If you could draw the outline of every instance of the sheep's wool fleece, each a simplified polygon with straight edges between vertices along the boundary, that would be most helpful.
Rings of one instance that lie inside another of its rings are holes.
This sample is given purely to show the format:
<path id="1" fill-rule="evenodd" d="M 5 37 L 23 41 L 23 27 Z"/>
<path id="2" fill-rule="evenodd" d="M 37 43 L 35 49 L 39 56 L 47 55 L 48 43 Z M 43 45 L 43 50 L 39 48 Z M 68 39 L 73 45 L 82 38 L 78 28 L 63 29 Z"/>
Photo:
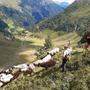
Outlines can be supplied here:
<path id="1" fill-rule="evenodd" d="M 64 52 L 64 56 L 63 54 L 64 58 L 66 55 L 71 55 L 72 51 L 72 48 L 67 48 Z"/>
<path id="2" fill-rule="evenodd" d="M 51 55 L 50 54 L 48 55 L 44 58 L 41 60 L 44 62 L 46 62 L 50 60 L 51 59 L 52 59 Z"/>
<path id="3" fill-rule="evenodd" d="M 54 48 L 54 49 L 49 52 L 49 53 L 53 55 L 54 54 L 58 52 L 59 52 L 59 48 Z"/>
<path id="4" fill-rule="evenodd" d="M 3 82 L 9 82 L 13 77 L 13 75 L 9 74 L 7 75 L 3 73 L 2 73 L 0 77 L 0 80 Z"/>
<path id="5" fill-rule="evenodd" d="M 21 69 L 21 71 L 26 71 L 28 68 L 27 64 L 21 64 L 13 67 Z"/>
<path id="6" fill-rule="evenodd" d="M 34 69 L 36 67 L 32 64 L 31 64 L 28 66 L 32 69 Z"/>
<path id="7" fill-rule="evenodd" d="M 0 82 L 0 87 L 4 85 L 2 84 L 4 83 Z"/>

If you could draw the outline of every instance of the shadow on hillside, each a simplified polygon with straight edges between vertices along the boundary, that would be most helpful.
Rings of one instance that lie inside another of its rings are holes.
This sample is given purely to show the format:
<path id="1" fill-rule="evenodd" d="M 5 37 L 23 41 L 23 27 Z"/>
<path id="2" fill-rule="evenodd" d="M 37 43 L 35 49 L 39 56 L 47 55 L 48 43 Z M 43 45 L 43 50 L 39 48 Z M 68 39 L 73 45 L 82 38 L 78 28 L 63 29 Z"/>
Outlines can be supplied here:
<path id="1" fill-rule="evenodd" d="M 22 41 L 18 39 L 17 39 L 13 41 L 9 41 L 3 40 L 5 41 L 1 40 L 3 41 L 0 40 L 0 68 L 5 67 L 6 67 L 10 66 L 15 65 L 26 62 L 25 60 L 22 60 L 18 54 L 19 53 L 25 50 L 28 50 L 28 48 L 36 49 L 42 46 L 35 45 L 34 46 L 32 41 Z"/>

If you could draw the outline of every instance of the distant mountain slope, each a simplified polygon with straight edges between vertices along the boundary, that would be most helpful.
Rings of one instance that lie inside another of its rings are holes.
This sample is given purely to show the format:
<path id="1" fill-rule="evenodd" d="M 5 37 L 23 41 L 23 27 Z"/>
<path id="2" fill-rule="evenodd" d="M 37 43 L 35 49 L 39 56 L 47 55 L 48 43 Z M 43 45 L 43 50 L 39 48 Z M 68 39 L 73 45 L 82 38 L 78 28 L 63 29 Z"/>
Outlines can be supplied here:
<path id="1" fill-rule="evenodd" d="M 66 13 L 67 13 L 71 16 L 73 17 L 71 18 L 77 18 L 77 19 L 85 16 L 89 16 L 90 14 L 90 0 L 77 0 L 76 2 L 71 5 L 71 6 L 66 9 Z"/>
<path id="2" fill-rule="evenodd" d="M 17 24 L 18 24 L 26 26 L 31 26 L 36 23 L 37 23 L 42 19 L 51 17 L 55 15 L 56 15 L 62 11 L 68 6 L 69 6 L 69 4 L 65 2 L 64 2 L 59 5 L 58 5 L 54 2 L 51 0 L 0 0 L 0 13 L 3 13 L 4 15 L 5 20 L 7 18 L 13 19 L 12 20 Z"/>
<path id="3" fill-rule="evenodd" d="M 89 30 L 90 28 L 90 0 L 76 0 L 73 4 L 68 7 L 64 12 L 58 15 L 51 19 L 43 21 L 39 24 L 41 29 L 42 26 L 43 27 L 45 27 L 58 30 L 73 31 L 73 30 L 82 31 Z"/>

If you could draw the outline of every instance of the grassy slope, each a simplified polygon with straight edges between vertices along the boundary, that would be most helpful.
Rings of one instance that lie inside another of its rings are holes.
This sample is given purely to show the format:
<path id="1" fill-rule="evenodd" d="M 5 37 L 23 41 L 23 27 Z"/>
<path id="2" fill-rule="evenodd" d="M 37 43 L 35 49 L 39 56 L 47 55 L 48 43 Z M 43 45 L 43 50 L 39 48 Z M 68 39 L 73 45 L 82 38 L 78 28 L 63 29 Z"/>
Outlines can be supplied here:
<path id="1" fill-rule="evenodd" d="M 13 41 L 14 42 L 10 41 L 6 41 L 3 37 L 1 33 L 0 36 L 0 68 L 4 66 L 4 67 L 11 66 L 15 64 L 17 64 L 22 63 L 27 61 L 32 62 L 32 58 L 30 57 L 32 53 L 29 53 L 33 50 L 34 50 L 39 47 L 43 45 L 43 41 L 41 38 L 41 40 L 36 38 L 28 37 L 30 38 L 26 37 L 28 38 L 21 37 L 17 37 L 17 40 Z"/>
<path id="2" fill-rule="evenodd" d="M 80 0 L 82 1 L 76 2 L 74 3 L 65 10 L 63 14 L 66 14 L 70 16 L 69 19 L 72 20 L 77 20 L 83 17 L 85 17 L 90 16 L 90 1 L 88 0 Z M 60 16 L 58 15 L 57 15 L 58 17 Z"/>
<path id="3" fill-rule="evenodd" d="M 87 1 L 89 2 L 84 2 L 84 0 L 81 0 L 83 1 L 76 3 L 74 3 L 64 12 L 67 13 L 71 16 L 70 19 L 71 20 L 78 20 L 80 18 L 90 16 L 90 1 L 86 0 Z"/>
<path id="4" fill-rule="evenodd" d="M 71 90 L 89 90 L 90 84 L 90 68 L 87 64 L 87 66 L 79 66 L 82 67 L 77 70 L 68 71 L 63 73 L 62 73 L 58 67 L 57 65 L 56 68 L 54 70 L 48 69 L 50 70 L 45 70 L 38 68 L 37 67 L 38 71 L 38 73 L 35 69 L 36 74 L 35 72 L 35 75 L 29 76 L 20 75 L 20 77 L 18 78 L 19 79 L 12 82 L 3 88 L 6 90 L 20 90 L 18 89 L 25 90 L 51 90 L 53 89 L 58 90 L 62 90 L 63 87 L 63 90 L 70 90 L 71 87 Z M 78 61 L 79 60 L 81 62 L 80 60 L 82 59 L 82 53 L 76 53 L 78 54 L 74 54 L 71 59 L 72 60 L 68 62 L 71 63 L 76 61 L 74 60 Z"/>
<path id="5" fill-rule="evenodd" d="M 70 84 L 72 86 L 72 85 L 76 86 L 76 88 L 85 87 L 86 82 L 84 82 L 85 79 L 88 83 L 90 79 L 89 80 L 90 67 L 88 66 L 86 66 L 86 67 L 82 69 L 81 67 L 79 70 L 74 71 L 74 70 L 70 72 L 70 71 L 66 73 L 63 73 L 59 70 L 61 69 L 56 68 L 54 71 L 50 70 L 44 70 L 43 72 L 42 68 L 39 68 L 35 69 L 36 74 L 35 75 L 30 77 L 31 76 L 26 76 L 20 75 L 20 77 L 16 80 L 12 82 L 4 87 L 5 90 L 20 90 L 18 89 L 27 90 L 52 90 L 52 89 L 54 85 L 56 89 L 57 90 L 60 88 L 62 88 L 63 85 L 66 85 L 65 89 L 66 88 L 68 87 L 66 86 Z M 14 64 L 23 63 L 23 60 L 20 59 L 23 58 L 26 60 L 29 60 L 29 62 L 32 62 L 32 60 L 34 56 L 32 54 L 32 53 L 37 47 L 42 46 L 44 41 L 43 40 L 43 39 L 40 40 L 36 38 L 30 37 L 32 36 L 28 37 L 28 35 L 26 38 L 20 37 L 16 37 L 19 39 L 19 40 L 13 42 L 7 42 L 3 40 L 0 40 L 0 42 L 2 45 L 2 47 L 0 47 L 0 56 L 1 60 L 0 62 L 1 66 L 4 66 L 5 64 L 9 65 L 7 64 Z M 76 46 L 79 39 L 80 38 L 77 33 L 73 32 L 74 33 L 69 33 L 62 36 L 57 36 L 57 38 L 55 34 L 56 39 L 55 37 L 53 40 L 54 45 L 60 47 L 60 48 L 65 44 L 66 44 L 68 40 L 71 40 L 71 44 L 72 46 Z M 81 48 L 80 50 L 77 49 L 77 51 L 73 51 L 77 53 L 73 55 L 71 60 L 70 63 L 71 63 L 75 61 L 80 61 L 82 57 L 82 52 Z M 53 73 L 55 77 L 55 81 L 54 83 L 52 81 Z M 82 83 L 85 85 L 79 84 L 81 85 L 80 87 L 78 83 L 80 82 L 83 81 Z M 72 81 L 66 82 L 66 81 L 71 78 Z M 78 77 L 82 75 L 85 77 Z M 18 41 L 20 40 L 21 40 L 24 42 Z M 59 55 L 60 61 L 61 59 L 61 58 Z M 73 87 L 72 87 L 73 89 L 74 90 L 75 88 Z M 75 80 L 73 79 L 75 76 Z M 20 55 L 21 57 L 18 56 Z M 32 58 L 31 55 L 33 56 Z M 45 31 L 44 33 L 46 33 Z M 23 45 L 21 44 L 23 43 Z M 61 61 L 59 62 L 61 63 Z M 65 77 L 65 81 L 64 79 Z M 67 90 L 69 90 L 68 88 Z M 83 90 L 85 90 L 84 88 Z M 38 72 L 39 71 L 41 72 Z M 78 90 L 80 89 L 77 89 Z M 55 85 L 54 84 L 55 83 Z"/>
<path id="6" fill-rule="evenodd" d="M 83 23 L 88 23 L 88 28 L 90 25 L 89 21 L 90 23 L 90 1 L 88 0 L 80 0 L 80 2 L 76 2 L 71 5 L 62 13 L 61 13 L 58 15 L 48 20 L 44 20 L 37 25 L 42 26 L 46 24 L 46 25 L 50 25 L 47 27 L 52 28 L 52 27 L 55 28 L 57 30 L 64 30 L 60 28 L 60 25 L 63 26 L 63 21 L 65 24 L 65 20 L 69 20 L 67 21 L 72 24 L 74 23 L 75 26 L 75 22 L 77 24 L 78 22 L 80 26 L 80 23 L 84 24 L 85 27 L 85 24 Z M 74 26 L 73 25 L 72 30 L 75 30 Z M 82 29 L 79 30 L 84 31 Z"/>
<path id="7" fill-rule="evenodd" d="M 72 46 L 76 46 L 78 41 L 79 41 L 80 38 L 76 32 L 71 32 L 73 33 L 69 33 L 65 35 L 64 35 L 53 40 L 54 42 L 55 47 L 56 46 L 61 46 L 59 47 L 63 46 L 70 40 Z"/>
<path id="8" fill-rule="evenodd" d="M 42 39 L 40 40 L 35 38 L 29 37 L 28 39 L 28 35 L 26 39 L 25 39 L 21 37 L 21 38 L 19 37 L 17 38 L 23 41 L 24 40 L 23 44 L 24 44 L 22 47 L 21 43 L 23 43 L 19 41 L 9 42 L 4 41 L 0 40 L 0 43 L 2 43 L 2 48 L 0 48 L 0 58 L 3 58 L 0 61 L 1 66 L 7 65 L 10 64 L 16 64 L 26 62 L 20 59 L 23 58 L 25 59 L 23 60 L 28 60 L 30 62 L 34 61 L 33 60 L 34 55 L 32 58 L 31 56 L 32 52 L 39 46 L 42 46 L 43 45 L 43 41 Z M 18 79 L 4 87 L 5 90 L 20 90 L 18 89 L 17 88 L 17 83 L 19 87 L 23 90 L 36 90 L 36 88 L 38 88 L 37 90 L 39 89 L 40 90 L 51 90 L 52 87 L 53 89 L 53 83 L 51 79 L 52 73 L 53 73 L 57 76 L 55 77 L 60 79 L 58 80 L 57 78 L 55 82 L 57 84 L 57 88 L 60 88 L 61 82 L 61 78 L 62 78 L 64 74 L 59 71 L 61 70 L 57 70 L 57 69 L 53 71 L 50 70 L 38 73 L 35 75 L 31 77 L 27 76 L 23 76 L 21 75 Z M 57 46 L 61 48 L 64 44 L 66 44 L 68 40 L 72 40 L 71 41 L 72 46 L 75 46 L 77 43 L 78 42 L 73 40 L 77 40 L 79 39 L 78 35 L 74 32 L 73 33 L 69 33 L 62 36 L 57 36 L 57 38 L 55 34 L 55 38 L 56 37 L 53 41 L 54 46 Z M 76 73 L 73 72 L 69 73 L 68 72 L 65 74 L 65 78 L 68 74 L 69 77 L 71 77 Z M 76 61 L 78 57 L 77 55 L 72 57 L 73 59 L 74 61 L 76 57 Z M 39 69 L 41 72 L 41 68 L 37 68 L 39 72 Z M 48 83 L 50 83 L 50 87 L 49 88 Z M 44 34 L 48 32 L 43 32 Z M 54 34 L 52 33 L 51 33 L 52 35 Z M 61 58 L 60 55 L 59 58 Z M 37 72 L 37 70 L 34 71 Z M 73 74 L 71 73 L 75 73 L 74 74 Z M 27 86 L 28 88 L 25 87 Z M 72 38 L 69 38 L 70 37 Z"/>

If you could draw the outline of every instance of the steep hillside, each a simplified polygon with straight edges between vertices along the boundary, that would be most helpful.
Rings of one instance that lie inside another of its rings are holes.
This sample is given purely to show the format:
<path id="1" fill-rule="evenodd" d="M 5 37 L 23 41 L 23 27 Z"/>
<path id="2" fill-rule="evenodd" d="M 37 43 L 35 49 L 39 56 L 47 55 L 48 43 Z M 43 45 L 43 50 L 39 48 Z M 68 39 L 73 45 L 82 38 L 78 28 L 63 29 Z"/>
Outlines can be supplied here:
<path id="1" fill-rule="evenodd" d="M 33 72 L 32 75 L 26 75 L 22 74 L 15 80 L 3 87 L 0 89 L 11 90 L 20 90 L 18 89 L 25 90 L 89 90 L 90 86 L 90 62 L 89 57 L 90 59 L 90 54 L 88 51 L 87 57 L 84 57 L 83 54 L 83 50 L 80 48 L 76 48 L 76 45 L 75 46 L 74 50 L 73 48 L 73 53 L 71 58 L 70 59 L 67 63 L 66 67 L 67 67 L 66 71 L 62 73 L 59 67 L 60 64 L 61 66 L 61 54 L 59 54 L 63 51 L 60 50 L 60 53 L 57 53 L 54 57 L 54 59 L 58 62 L 54 68 L 50 68 L 46 70 L 46 69 L 40 67 L 36 67 L 34 70 L 34 74 Z M 68 41 L 65 41 L 70 39 L 67 37 L 72 37 L 72 40 L 75 38 L 76 40 L 78 37 L 76 33 L 71 33 L 66 35 L 65 35 L 61 37 L 56 38 L 54 43 L 55 43 L 56 46 L 61 46 L 66 43 Z M 71 43 L 72 46 L 73 44 L 74 42 L 75 44 L 77 43 L 73 41 Z M 61 48 L 63 47 L 59 47 Z"/>
<path id="2" fill-rule="evenodd" d="M 90 1 L 88 0 L 77 0 L 76 2 L 72 4 L 69 8 L 66 9 L 65 13 L 70 15 L 71 17 L 71 19 L 77 19 L 85 17 L 88 17 L 90 14 Z"/>
<path id="3" fill-rule="evenodd" d="M 39 25 L 42 30 L 42 27 L 48 28 L 56 30 L 72 31 L 75 30 L 76 31 L 80 31 L 80 33 L 83 31 L 89 30 L 90 28 L 90 1 L 88 0 L 76 0 L 73 4 L 68 7 L 64 12 L 58 15 L 51 19 L 43 21 L 39 24 Z"/>

